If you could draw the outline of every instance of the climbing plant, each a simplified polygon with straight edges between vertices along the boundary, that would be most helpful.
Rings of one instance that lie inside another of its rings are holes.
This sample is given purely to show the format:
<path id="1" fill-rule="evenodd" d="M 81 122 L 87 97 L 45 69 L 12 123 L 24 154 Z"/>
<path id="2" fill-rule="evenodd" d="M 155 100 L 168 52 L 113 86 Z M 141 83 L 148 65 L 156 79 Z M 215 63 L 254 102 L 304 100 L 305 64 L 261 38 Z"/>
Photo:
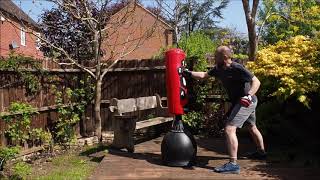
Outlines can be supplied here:
<path id="1" fill-rule="evenodd" d="M 31 126 L 30 128 L 31 122 L 31 115 L 33 114 L 37 114 L 38 112 L 30 105 L 25 103 L 17 102 L 13 102 L 8 109 L 9 114 L 4 114 L 4 116 L 2 112 L 1 118 L 5 121 L 8 126 L 5 132 L 6 136 L 15 144 L 18 145 L 21 143 L 25 143 L 30 137 L 29 131 L 30 133 L 31 129 Z"/>
<path id="2" fill-rule="evenodd" d="M 26 91 L 27 95 L 33 95 L 37 93 L 41 88 L 41 76 L 35 74 L 35 72 L 39 73 L 43 76 L 45 72 L 41 69 L 41 63 L 31 57 L 27 57 L 11 52 L 8 57 L 8 58 L 4 59 L 0 59 L 0 71 L 14 71 L 18 76 L 20 80 L 13 83 L 20 84 L 24 84 Z M 2 87 L 5 87 L 13 84 L 7 84 Z"/>
<path id="3" fill-rule="evenodd" d="M 74 142 L 75 138 L 75 125 L 79 122 L 81 117 L 85 110 L 86 105 L 92 101 L 93 95 L 94 87 L 87 84 L 91 79 L 89 75 L 88 78 L 84 80 L 80 80 L 80 86 L 73 89 L 69 88 L 69 87 L 62 90 L 57 87 L 53 85 L 52 89 L 56 96 L 55 102 L 58 107 L 58 120 L 54 128 L 54 137 L 57 143 L 65 147 L 69 147 Z M 73 79 L 76 80 L 76 78 Z"/>

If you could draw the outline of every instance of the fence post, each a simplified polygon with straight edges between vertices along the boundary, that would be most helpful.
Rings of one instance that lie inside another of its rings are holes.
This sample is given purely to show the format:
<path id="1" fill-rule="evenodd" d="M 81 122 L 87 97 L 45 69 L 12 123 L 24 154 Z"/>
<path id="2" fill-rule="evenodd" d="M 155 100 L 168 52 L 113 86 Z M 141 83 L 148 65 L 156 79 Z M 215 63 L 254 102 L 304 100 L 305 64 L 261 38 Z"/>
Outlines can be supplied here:
<path id="1" fill-rule="evenodd" d="M 7 142 L 6 143 L 6 139 L 4 135 L 4 130 L 0 130 L 0 146 L 6 146 Z M 3 123 L 2 124 L 3 126 Z"/>

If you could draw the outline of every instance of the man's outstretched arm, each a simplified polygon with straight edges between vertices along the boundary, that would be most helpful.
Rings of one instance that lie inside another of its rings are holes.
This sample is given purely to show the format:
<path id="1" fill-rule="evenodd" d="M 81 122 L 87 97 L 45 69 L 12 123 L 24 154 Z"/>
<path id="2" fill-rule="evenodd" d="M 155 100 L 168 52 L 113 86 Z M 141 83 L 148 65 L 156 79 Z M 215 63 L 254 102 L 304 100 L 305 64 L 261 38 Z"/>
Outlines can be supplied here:
<path id="1" fill-rule="evenodd" d="M 189 75 L 193 78 L 198 80 L 203 79 L 205 79 L 209 77 L 208 73 L 206 72 L 200 72 L 190 71 L 187 69 L 185 69 L 184 72 L 185 73 Z"/>
<path id="2" fill-rule="evenodd" d="M 195 78 L 193 79 L 199 79 L 197 80 L 209 78 L 209 76 L 207 72 L 196 72 L 192 71 L 191 73 L 191 77 Z"/>

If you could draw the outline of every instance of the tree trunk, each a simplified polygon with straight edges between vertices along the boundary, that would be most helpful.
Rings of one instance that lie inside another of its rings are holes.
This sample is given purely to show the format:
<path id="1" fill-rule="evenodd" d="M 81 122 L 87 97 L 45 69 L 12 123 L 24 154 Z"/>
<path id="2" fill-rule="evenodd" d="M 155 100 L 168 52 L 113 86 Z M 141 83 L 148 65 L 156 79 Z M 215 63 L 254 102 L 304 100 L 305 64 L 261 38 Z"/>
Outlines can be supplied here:
<path id="1" fill-rule="evenodd" d="M 99 139 L 100 142 L 101 140 L 101 133 L 102 129 L 101 124 L 101 92 L 102 81 L 103 80 L 99 79 L 96 81 L 95 96 L 95 103 L 94 107 L 95 115 L 95 134 Z"/>
<path id="2" fill-rule="evenodd" d="M 101 89 L 102 85 L 101 70 L 101 61 L 100 57 L 99 50 L 101 44 L 100 39 L 100 33 L 99 31 L 95 31 L 94 34 L 94 39 L 93 44 L 94 42 L 94 48 L 96 64 L 97 64 L 95 70 L 96 68 L 96 78 L 95 97 L 95 103 L 94 107 L 95 115 L 95 134 L 98 138 L 100 143 L 102 139 L 101 133 L 102 129 L 101 120 Z"/>
<path id="3" fill-rule="evenodd" d="M 249 44 L 249 54 L 248 52 L 249 59 L 250 61 L 254 61 L 256 59 L 257 45 L 257 39 L 255 27 L 255 23 L 253 22 L 250 23 L 252 24 L 248 24 L 248 28 Z"/>
<path id="4" fill-rule="evenodd" d="M 249 0 L 242 0 L 243 7 L 246 19 L 247 26 L 248 30 L 249 42 L 249 50 L 248 54 L 249 58 L 250 61 L 254 61 L 256 57 L 257 47 L 257 42 L 258 42 L 256 34 L 255 23 L 255 19 L 259 2 L 259 0 L 253 0 L 252 8 L 250 11 Z"/>

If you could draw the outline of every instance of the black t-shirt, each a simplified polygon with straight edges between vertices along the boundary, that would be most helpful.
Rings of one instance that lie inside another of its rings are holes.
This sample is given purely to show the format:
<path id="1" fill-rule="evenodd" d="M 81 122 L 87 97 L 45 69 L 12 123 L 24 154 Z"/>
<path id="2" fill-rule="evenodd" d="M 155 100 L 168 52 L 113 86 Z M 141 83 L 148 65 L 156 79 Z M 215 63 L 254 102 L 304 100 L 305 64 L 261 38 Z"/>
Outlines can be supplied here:
<path id="1" fill-rule="evenodd" d="M 248 94 L 249 89 L 250 91 L 252 79 L 254 75 L 240 64 L 235 62 L 232 62 L 230 66 L 225 68 L 222 68 L 214 67 L 208 71 L 208 74 L 217 78 L 221 81 L 223 85 L 226 90 L 232 104 L 234 104 L 238 102 L 240 98 Z M 253 97 L 253 101 L 256 101 L 256 97 L 254 95 Z"/>

